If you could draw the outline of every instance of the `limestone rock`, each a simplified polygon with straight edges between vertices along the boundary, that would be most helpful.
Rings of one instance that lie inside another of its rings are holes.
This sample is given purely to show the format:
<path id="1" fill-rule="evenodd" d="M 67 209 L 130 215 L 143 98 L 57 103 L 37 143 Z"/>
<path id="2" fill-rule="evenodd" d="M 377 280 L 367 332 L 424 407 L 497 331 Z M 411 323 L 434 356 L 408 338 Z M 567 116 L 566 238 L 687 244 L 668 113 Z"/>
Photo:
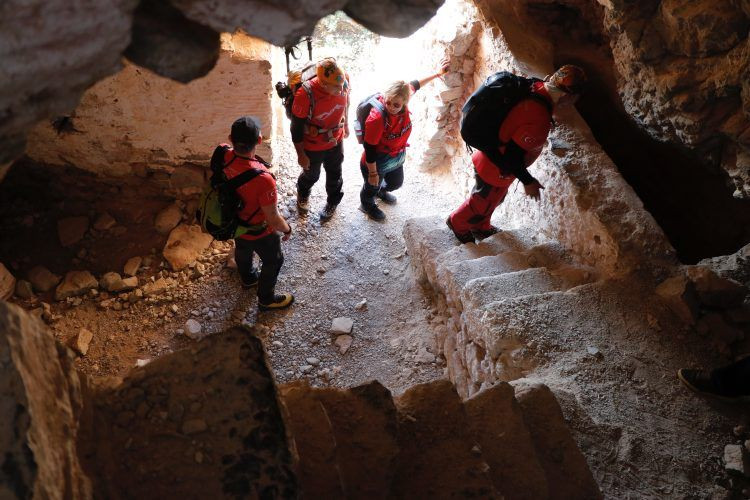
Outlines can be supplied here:
<path id="1" fill-rule="evenodd" d="M 747 463 L 742 445 L 729 444 L 724 447 L 724 461 L 726 470 L 739 473 L 746 476 L 749 472 Z"/>
<path id="2" fill-rule="evenodd" d="M 98 216 L 93 226 L 97 231 L 105 231 L 115 226 L 118 222 L 108 213 L 104 212 Z"/>
<path id="3" fill-rule="evenodd" d="M 353 319 L 346 317 L 337 317 L 332 320 L 331 333 L 339 335 L 340 334 L 347 334 L 351 333 L 353 326 Z"/>
<path id="4" fill-rule="evenodd" d="M 701 302 L 707 306 L 712 307 L 718 307 L 727 309 L 739 306 L 742 302 L 747 293 L 747 289 L 739 283 L 731 279 L 719 277 L 715 272 L 708 268 L 703 266 L 689 266 L 687 269 L 687 276 L 694 283 L 696 291 Z"/>
<path id="5" fill-rule="evenodd" d="M 59 240 L 62 246 L 66 247 L 71 246 L 78 242 L 82 239 L 89 227 L 89 219 L 85 216 L 80 216 L 78 217 L 70 217 L 58 220 L 57 227 Z"/>
<path id="6" fill-rule="evenodd" d="M 93 338 L 93 334 L 88 330 L 84 328 L 81 328 L 74 338 L 71 341 L 70 345 L 72 349 L 82 356 L 86 355 L 88 351 L 90 343 Z"/>
<path id="7" fill-rule="evenodd" d="M 352 344 L 353 338 L 349 335 L 343 334 L 345 335 L 340 335 L 335 339 L 334 343 L 339 349 L 340 354 L 344 355 L 348 351 Z"/>
<path id="8" fill-rule="evenodd" d="M 69 271 L 66 275 L 63 281 L 57 288 L 55 292 L 55 299 L 59 301 L 67 298 L 86 294 L 89 290 L 98 288 L 99 284 L 95 277 L 87 271 Z"/>
<path id="9" fill-rule="evenodd" d="M 84 405 L 81 383 L 70 351 L 56 343 L 54 338 L 40 321 L 11 303 L 0 301 L 0 384 L 3 388 L 3 395 L 0 399 L 0 445 L 4 464 L 13 464 L 12 470 L 0 469 L 0 497 L 18 498 L 13 492 L 24 491 L 28 497 L 45 498 L 62 498 L 65 492 L 72 498 L 88 499 L 93 497 L 91 482 L 82 469 L 75 437 L 79 435 L 79 413 Z"/>
<path id="10" fill-rule="evenodd" d="M 117 293 L 132 290 L 138 286 L 138 277 L 131 277 L 124 279 L 117 273 L 113 272 L 110 272 L 103 275 L 99 283 L 100 287 L 109 292 Z"/>
<path id="11" fill-rule="evenodd" d="M 200 339 L 202 329 L 202 325 L 197 321 L 191 318 L 186 321 L 184 331 L 185 331 L 185 335 L 194 340 Z"/>
<path id="12" fill-rule="evenodd" d="M 34 296 L 33 288 L 30 282 L 25 280 L 17 280 L 15 288 L 15 295 L 23 299 L 28 299 Z"/>
<path id="13" fill-rule="evenodd" d="M 173 270 L 179 271 L 196 261 L 200 255 L 210 244 L 213 239 L 210 235 L 203 233 L 200 226 L 181 224 L 171 232 L 163 251 L 164 256 L 170 264 Z"/>
<path id="14" fill-rule="evenodd" d="M 154 226 L 157 232 L 161 234 L 168 234 L 182 221 L 182 210 L 176 205 L 174 204 L 167 207 L 158 213 L 155 219 Z"/>
<path id="15" fill-rule="evenodd" d="M 684 322 L 690 325 L 694 324 L 698 311 L 698 302 L 694 287 L 691 281 L 685 276 L 675 276 L 664 281 L 655 290 L 657 295 L 661 297 L 669 308 Z"/>
<path id="16" fill-rule="evenodd" d="M 15 289 L 16 283 L 16 279 L 1 262 L 0 264 L 0 300 L 5 300 L 9 298 L 13 295 Z"/>
<path id="17" fill-rule="evenodd" d="M 142 262 L 142 258 L 140 256 L 136 256 L 129 259 L 124 266 L 123 271 L 125 275 L 132 276 L 136 276 L 137 272 L 140 267 Z"/>
<path id="18" fill-rule="evenodd" d="M 42 266 L 36 266 L 30 270 L 27 277 L 36 291 L 41 292 L 46 292 L 57 286 L 60 282 L 61 278 L 51 272 L 46 268 Z"/>
<path id="19" fill-rule="evenodd" d="M 142 290 L 143 295 L 147 297 L 158 295 L 164 292 L 169 287 L 169 282 L 164 278 L 160 278 L 155 281 L 151 283 L 147 283 Z"/>

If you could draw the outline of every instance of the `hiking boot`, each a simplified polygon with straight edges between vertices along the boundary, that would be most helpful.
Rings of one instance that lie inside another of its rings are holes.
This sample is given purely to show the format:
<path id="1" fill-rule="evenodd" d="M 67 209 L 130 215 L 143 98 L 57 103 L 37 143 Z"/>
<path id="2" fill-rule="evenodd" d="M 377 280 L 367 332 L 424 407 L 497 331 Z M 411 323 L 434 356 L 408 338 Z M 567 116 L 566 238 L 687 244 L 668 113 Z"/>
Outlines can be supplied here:
<path id="1" fill-rule="evenodd" d="M 480 240 L 480 241 L 485 239 L 501 231 L 500 229 L 492 225 L 489 229 L 477 230 L 472 230 L 471 232 L 475 239 Z"/>
<path id="2" fill-rule="evenodd" d="M 240 277 L 241 285 L 243 289 L 249 289 L 257 285 L 259 280 L 259 274 L 257 271 L 253 271 L 250 276 L 248 280 L 246 280 Z"/>
<path id="3" fill-rule="evenodd" d="M 283 293 L 281 294 L 275 294 L 272 301 L 267 303 L 259 301 L 258 304 L 259 310 L 264 311 L 282 309 L 289 307 L 294 301 L 294 296 L 289 293 Z"/>
<path id="4" fill-rule="evenodd" d="M 309 196 L 307 197 L 303 197 L 298 194 L 297 197 L 297 207 L 299 212 L 302 213 L 307 213 L 309 210 Z"/>
<path id="5" fill-rule="evenodd" d="M 473 234 L 469 233 L 458 233 L 453 227 L 449 216 L 446 220 L 446 223 L 457 239 L 462 243 L 467 243 L 475 241 Z"/>
<path id="6" fill-rule="evenodd" d="M 686 387 L 700 395 L 718 399 L 729 402 L 739 401 L 748 399 L 747 397 L 725 390 L 717 385 L 713 380 L 711 376 L 711 372 L 702 370 L 682 368 L 678 370 L 677 375 L 679 379 Z"/>
<path id="7" fill-rule="evenodd" d="M 396 204 L 397 200 L 397 198 L 393 195 L 387 191 L 385 191 L 381 189 L 376 194 L 377 197 L 387 204 L 392 205 Z"/>
<path id="8" fill-rule="evenodd" d="M 359 208 L 362 212 L 366 214 L 370 219 L 377 221 L 383 221 L 386 217 L 385 213 L 375 204 L 371 205 L 367 205 L 361 204 Z"/>
<path id="9" fill-rule="evenodd" d="M 319 217 L 321 222 L 329 220 L 334 214 L 337 207 L 338 206 L 327 203 L 323 209 L 319 213 Z"/>

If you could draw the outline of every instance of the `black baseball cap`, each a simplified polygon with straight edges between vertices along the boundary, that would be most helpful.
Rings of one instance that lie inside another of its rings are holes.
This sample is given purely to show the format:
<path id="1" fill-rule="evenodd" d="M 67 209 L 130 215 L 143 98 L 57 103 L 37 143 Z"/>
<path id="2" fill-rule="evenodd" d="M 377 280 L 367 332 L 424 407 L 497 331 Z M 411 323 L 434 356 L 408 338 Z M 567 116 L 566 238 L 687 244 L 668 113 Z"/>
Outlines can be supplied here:
<path id="1" fill-rule="evenodd" d="M 231 129 L 231 135 L 232 141 L 236 144 L 238 143 L 252 147 L 256 145 L 260 136 L 260 130 L 261 126 L 259 121 L 257 118 L 250 116 L 242 116 L 233 122 Z"/>

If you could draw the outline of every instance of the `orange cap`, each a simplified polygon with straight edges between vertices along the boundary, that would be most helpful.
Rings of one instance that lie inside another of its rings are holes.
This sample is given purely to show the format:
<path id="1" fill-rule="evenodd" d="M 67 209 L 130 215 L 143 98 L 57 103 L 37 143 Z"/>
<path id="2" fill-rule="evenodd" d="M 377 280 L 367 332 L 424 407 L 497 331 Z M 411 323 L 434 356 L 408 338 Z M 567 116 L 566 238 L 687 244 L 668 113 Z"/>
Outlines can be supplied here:
<path id="1" fill-rule="evenodd" d="M 344 84 L 344 73 L 333 58 L 326 58 L 317 63 L 316 72 L 319 81 L 330 85 L 341 86 Z"/>
<path id="2" fill-rule="evenodd" d="M 581 94 L 586 84 L 587 80 L 585 72 L 578 66 L 566 64 L 559 68 L 550 78 L 550 83 L 561 90 L 569 94 Z"/>

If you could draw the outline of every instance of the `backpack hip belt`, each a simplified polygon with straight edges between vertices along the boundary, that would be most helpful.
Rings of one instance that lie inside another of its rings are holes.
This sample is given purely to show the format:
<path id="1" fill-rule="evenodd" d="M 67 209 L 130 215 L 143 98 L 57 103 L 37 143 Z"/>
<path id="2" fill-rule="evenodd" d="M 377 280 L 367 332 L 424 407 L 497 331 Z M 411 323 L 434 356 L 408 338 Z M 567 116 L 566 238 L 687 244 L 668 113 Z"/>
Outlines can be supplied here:
<path id="1" fill-rule="evenodd" d="M 334 132 L 343 128 L 343 124 L 340 124 L 335 127 L 331 128 L 324 128 L 308 122 L 305 126 L 305 133 L 312 137 L 316 137 L 321 134 L 327 134 L 327 142 L 330 142 L 334 144 L 338 144 L 338 140 L 333 136 Z"/>

